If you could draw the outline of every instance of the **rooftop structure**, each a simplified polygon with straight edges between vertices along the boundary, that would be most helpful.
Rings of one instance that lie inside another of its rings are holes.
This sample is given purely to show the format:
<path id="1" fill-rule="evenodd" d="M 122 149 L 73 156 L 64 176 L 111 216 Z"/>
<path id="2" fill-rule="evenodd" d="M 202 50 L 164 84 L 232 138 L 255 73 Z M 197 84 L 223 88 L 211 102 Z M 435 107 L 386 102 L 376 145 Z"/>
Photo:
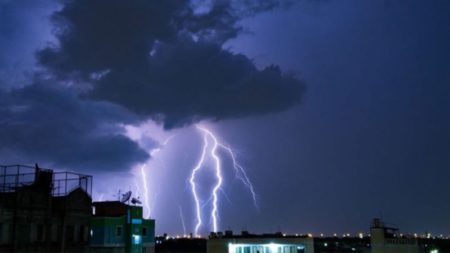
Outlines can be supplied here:
<path id="1" fill-rule="evenodd" d="M 40 183 L 42 187 L 49 187 L 49 191 L 53 197 L 68 195 L 72 191 L 79 188 L 91 196 L 92 190 L 92 176 L 76 173 L 64 171 L 59 172 L 41 168 L 36 164 L 35 166 L 19 165 L 0 165 L 0 193 L 14 192 L 22 187 L 31 186 L 36 186 Z"/>
<path id="2" fill-rule="evenodd" d="M 91 200 L 92 176 L 66 172 L 56 172 L 52 170 L 39 168 L 38 166 L 10 165 L 8 166 L 0 166 L 0 252 L 85 252 L 89 250 L 89 238 L 88 234 L 90 223 L 92 198 Z"/>

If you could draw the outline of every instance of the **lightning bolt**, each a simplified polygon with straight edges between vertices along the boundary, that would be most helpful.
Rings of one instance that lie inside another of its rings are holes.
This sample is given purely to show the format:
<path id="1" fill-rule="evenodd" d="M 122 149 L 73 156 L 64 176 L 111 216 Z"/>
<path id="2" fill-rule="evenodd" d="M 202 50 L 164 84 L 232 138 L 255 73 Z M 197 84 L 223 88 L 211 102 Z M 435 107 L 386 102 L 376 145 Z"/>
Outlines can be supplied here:
<path id="1" fill-rule="evenodd" d="M 152 208 L 151 209 L 150 201 L 150 197 L 148 185 L 147 174 L 145 170 L 147 164 L 143 164 L 140 169 L 143 191 L 144 199 L 143 203 L 145 208 L 145 217 L 150 217 Z M 152 149 L 150 152 L 151 157 L 155 156 L 156 154 L 160 152 L 163 147 L 167 145 L 170 140 L 175 136 L 173 135 L 166 139 L 160 147 Z"/>
<path id="2" fill-rule="evenodd" d="M 199 161 L 192 171 L 191 174 L 190 181 L 192 193 L 194 199 L 196 210 L 196 218 L 197 222 L 195 228 L 195 235 L 198 235 L 198 231 L 202 224 L 202 209 L 204 205 L 201 205 L 197 190 L 197 186 L 195 181 L 195 177 L 202 167 L 205 161 L 205 157 L 209 146 L 208 140 L 212 140 L 212 146 L 209 152 L 209 156 L 214 160 L 215 164 L 214 168 L 215 172 L 216 182 L 211 192 L 211 196 L 207 202 L 212 201 L 212 209 L 210 215 L 212 222 L 213 232 L 218 232 L 219 223 L 219 192 L 223 183 L 221 159 L 217 153 L 219 148 L 223 149 L 230 155 L 235 173 L 235 176 L 247 187 L 251 194 L 255 206 L 258 210 L 257 199 L 257 195 L 251 182 L 243 166 L 238 163 L 235 154 L 231 148 L 219 142 L 217 137 L 213 133 L 213 132 L 204 127 L 196 125 L 196 128 L 203 133 L 203 143 L 202 153 Z"/>
<path id="3" fill-rule="evenodd" d="M 231 148 L 222 144 L 219 144 L 220 148 L 221 147 L 228 152 L 231 158 L 233 163 L 233 167 L 235 170 L 235 174 L 238 179 L 247 187 L 251 194 L 254 206 L 258 209 L 259 209 L 257 202 L 257 195 L 254 189 L 254 187 L 247 174 L 243 166 L 240 165 L 237 161 L 236 156 Z"/>
<path id="4" fill-rule="evenodd" d="M 221 161 L 218 155 L 217 154 L 217 149 L 219 145 L 219 144 L 216 137 L 212 134 L 212 132 L 205 128 L 198 126 L 197 125 L 197 129 L 201 130 L 205 135 L 203 136 L 209 136 L 213 141 L 213 146 L 211 150 L 211 156 L 215 161 L 215 170 L 216 174 L 217 182 L 212 191 L 213 200 L 212 203 L 213 207 L 211 211 L 211 216 L 213 224 L 213 232 L 217 232 L 218 230 L 218 191 L 219 191 L 223 181 L 222 174 Z"/>
<path id="5" fill-rule="evenodd" d="M 141 173 L 142 183 L 144 190 L 144 194 L 143 192 L 144 198 L 144 204 L 146 213 L 145 216 L 146 218 L 150 217 L 150 213 L 151 211 L 150 207 L 148 183 L 147 180 L 147 176 L 144 169 L 146 166 L 146 164 L 143 164 L 140 169 Z"/>
<path id="6" fill-rule="evenodd" d="M 198 231 L 199 229 L 202 224 L 202 218 L 200 204 L 200 200 L 197 193 L 197 189 L 195 181 L 195 178 L 197 173 L 201 168 L 204 162 L 208 145 L 208 140 L 206 134 L 203 139 L 204 143 L 200 159 L 197 164 L 192 171 L 191 175 L 190 180 L 192 195 L 194 199 L 196 211 L 196 216 L 197 222 L 195 226 L 194 232 L 195 236 L 198 236 Z"/>
<path id="7" fill-rule="evenodd" d="M 186 236 L 186 228 L 184 219 L 182 209 L 180 205 L 179 206 L 179 214 L 183 229 L 184 236 L 185 234 Z"/>

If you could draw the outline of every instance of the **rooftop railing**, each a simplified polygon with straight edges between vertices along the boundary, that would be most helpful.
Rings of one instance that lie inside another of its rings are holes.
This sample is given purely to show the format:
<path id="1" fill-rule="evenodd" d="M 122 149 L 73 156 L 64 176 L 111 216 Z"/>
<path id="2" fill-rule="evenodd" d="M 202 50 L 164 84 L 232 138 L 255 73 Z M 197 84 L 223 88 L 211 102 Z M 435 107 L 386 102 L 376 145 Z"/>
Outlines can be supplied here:
<path id="1" fill-rule="evenodd" d="M 82 189 L 91 196 L 92 190 L 92 176 L 72 172 L 60 171 L 56 171 L 40 168 L 38 166 L 16 165 L 0 165 L 0 192 L 14 192 L 23 187 L 30 186 L 36 183 L 38 172 L 51 173 L 52 177 L 51 184 L 51 192 L 52 196 L 65 196 L 75 189 L 80 188 Z"/>

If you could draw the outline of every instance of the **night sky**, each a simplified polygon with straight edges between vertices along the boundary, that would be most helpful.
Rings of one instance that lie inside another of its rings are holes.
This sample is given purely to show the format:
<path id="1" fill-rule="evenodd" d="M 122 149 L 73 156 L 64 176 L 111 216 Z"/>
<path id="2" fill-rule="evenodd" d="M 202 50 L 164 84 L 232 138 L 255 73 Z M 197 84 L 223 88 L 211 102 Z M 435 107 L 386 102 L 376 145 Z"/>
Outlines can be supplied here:
<path id="1" fill-rule="evenodd" d="M 450 235 L 450 0 L 381 0 L 371 1 L 349 0 L 190 0 L 83 0 L 63 1 L 41 0 L 0 0 L 0 164 L 38 164 L 42 167 L 94 175 L 93 200 L 113 200 L 118 191 L 131 191 L 144 202 L 146 214 L 155 219 L 157 233 L 179 234 L 193 232 L 196 216 L 189 178 L 202 153 L 203 135 L 198 126 L 210 129 L 224 146 L 231 147 L 239 164 L 243 166 L 257 194 L 257 204 L 253 203 L 251 193 L 235 172 L 230 154 L 222 146 L 216 153 L 221 159 L 223 184 L 218 191 L 219 229 L 247 230 L 255 232 L 318 233 L 346 233 L 367 232 L 372 218 L 379 217 L 406 232 Z M 213 228 L 209 213 L 213 207 L 211 192 L 216 184 L 214 160 L 210 155 L 196 178 L 203 211 L 200 233 L 204 235 Z"/>

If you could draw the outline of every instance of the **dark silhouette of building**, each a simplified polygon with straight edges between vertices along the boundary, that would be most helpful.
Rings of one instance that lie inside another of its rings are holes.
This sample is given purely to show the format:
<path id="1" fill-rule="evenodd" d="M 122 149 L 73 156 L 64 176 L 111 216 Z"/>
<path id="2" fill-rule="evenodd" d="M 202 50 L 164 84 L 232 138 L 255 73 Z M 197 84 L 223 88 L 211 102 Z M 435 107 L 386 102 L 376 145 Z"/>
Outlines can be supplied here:
<path id="1" fill-rule="evenodd" d="M 358 237 L 360 236 L 352 237 L 348 236 L 342 237 L 333 236 L 331 237 L 314 237 L 314 243 L 315 253 L 371 253 L 370 242 L 370 237 L 366 236 Z"/>
<path id="2" fill-rule="evenodd" d="M 91 200 L 92 176 L 66 172 L 55 172 L 51 170 L 21 165 L 0 166 L 0 252 L 87 252 L 89 248 L 89 238 L 92 198 Z"/>
<path id="3" fill-rule="evenodd" d="M 156 237 L 156 252 L 161 253 L 206 253 L 207 247 L 206 248 L 207 239 L 203 238 L 195 238 L 191 236 L 187 237 L 179 238 L 174 238 L 168 237 L 166 234 L 162 236 Z"/>

